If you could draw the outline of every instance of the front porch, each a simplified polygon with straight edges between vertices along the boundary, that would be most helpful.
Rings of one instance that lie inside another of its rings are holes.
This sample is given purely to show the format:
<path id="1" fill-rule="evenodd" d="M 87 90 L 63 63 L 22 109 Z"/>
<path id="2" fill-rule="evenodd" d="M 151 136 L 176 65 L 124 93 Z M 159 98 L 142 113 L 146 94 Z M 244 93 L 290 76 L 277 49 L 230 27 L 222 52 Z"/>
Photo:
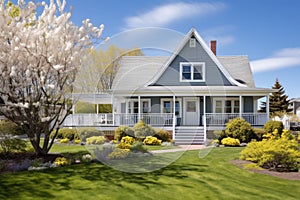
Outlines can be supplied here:
<path id="1" fill-rule="evenodd" d="M 149 124 L 155 127 L 162 127 L 183 126 L 182 119 L 172 114 L 160 113 L 134 114 L 119 114 L 107 113 L 105 114 L 74 114 L 67 117 L 64 123 L 64 127 L 114 127 L 122 125 L 130 126 L 134 126 L 139 120 L 143 120 L 147 124 Z M 268 121 L 268 117 L 267 113 L 242 113 L 241 115 L 238 113 L 207 113 L 202 116 L 203 122 L 200 124 L 193 126 L 200 126 L 207 127 L 207 129 L 224 128 L 227 122 L 232 119 L 239 117 L 243 118 L 253 126 L 262 126 Z"/>

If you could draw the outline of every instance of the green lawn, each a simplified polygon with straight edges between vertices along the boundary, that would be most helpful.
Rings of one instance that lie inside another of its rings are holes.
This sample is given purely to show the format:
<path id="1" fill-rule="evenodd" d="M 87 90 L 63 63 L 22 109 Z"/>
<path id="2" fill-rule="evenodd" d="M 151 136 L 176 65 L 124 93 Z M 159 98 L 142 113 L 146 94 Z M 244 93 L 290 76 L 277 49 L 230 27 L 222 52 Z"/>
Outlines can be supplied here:
<path id="1" fill-rule="evenodd" d="M 193 199 L 299 199 L 300 193 L 300 181 L 291 181 L 260 174 L 253 173 L 239 168 L 229 163 L 229 161 L 238 157 L 242 148 L 215 148 L 203 159 L 199 159 L 199 151 L 189 151 L 185 153 L 176 161 L 170 165 L 162 169 L 149 173 L 132 174 L 118 171 L 110 168 L 105 165 L 97 163 L 76 165 L 37 172 L 22 172 L 14 174 L 0 174 L 0 199 L 74 199 L 146 199 L 186 199 L 184 200 Z"/>

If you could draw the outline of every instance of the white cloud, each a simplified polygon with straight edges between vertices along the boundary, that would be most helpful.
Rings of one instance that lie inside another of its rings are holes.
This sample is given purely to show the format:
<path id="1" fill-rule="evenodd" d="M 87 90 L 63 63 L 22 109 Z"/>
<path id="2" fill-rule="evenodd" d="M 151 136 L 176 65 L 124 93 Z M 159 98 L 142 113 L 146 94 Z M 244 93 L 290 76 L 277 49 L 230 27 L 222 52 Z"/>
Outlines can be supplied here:
<path id="1" fill-rule="evenodd" d="M 231 25 L 224 25 L 226 26 L 221 26 L 212 28 L 204 31 L 201 33 L 203 34 L 205 39 L 207 42 L 208 43 L 212 40 L 216 40 L 218 44 L 219 47 L 225 46 L 231 44 L 235 42 L 235 37 L 229 33 L 236 28 L 235 27 Z"/>
<path id="2" fill-rule="evenodd" d="M 251 67 L 253 72 L 261 72 L 290 67 L 296 66 L 300 65 L 300 48 L 286 48 L 280 50 L 276 52 L 270 57 L 262 59 L 251 61 Z"/>
<path id="3" fill-rule="evenodd" d="M 209 41 L 214 40 L 216 40 L 219 47 L 220 46 L 225 46 L 233 43 L 235 40 L 234 36 L 230 35 L 219 35 L 217 36 L 209 36 L 205 37 L 205 40 L 209 42 Z"/>
<path id="4" fill-rule="evenodd" d="M 150 26 L 154 27 L 165 26 L 170 24 L 179 20 L 185 19 L 193 17 L 203 17 L 209 14 L 223 10 L 225 8 L 225 4 L 221 3 L 194 3 L 179 2 L 175 3 L 171 3 L 156 7 L 149 11 L 143 14 L 136 16 L 129 17 L 125 19 L 126 28 L 150 27 Z"/>

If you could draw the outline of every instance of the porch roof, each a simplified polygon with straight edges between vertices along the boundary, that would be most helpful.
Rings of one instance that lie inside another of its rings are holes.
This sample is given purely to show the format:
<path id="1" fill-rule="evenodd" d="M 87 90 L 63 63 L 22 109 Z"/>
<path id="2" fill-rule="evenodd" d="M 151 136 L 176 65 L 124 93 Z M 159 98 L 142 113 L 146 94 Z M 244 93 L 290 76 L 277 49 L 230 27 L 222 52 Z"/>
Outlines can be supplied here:
<path id="1" fill-rule="evenodd" d="M 277 90 L 270 89 L 266 88 L 254 88 L 234 86 L 178 86 L 150 86 L 146 87 L 143 87 L 135 90 L 134 92 L 129 90 L 116 90 L 113 92 L 115 96 L 123 96 L 127 95 L 134 96 L 174 96 L 172 95 L 179 96 L 235 96 L 239 95 L 246 96 L 254 96 L 263 97 L 267 95 L 272 92 L 276 92 Z"/>

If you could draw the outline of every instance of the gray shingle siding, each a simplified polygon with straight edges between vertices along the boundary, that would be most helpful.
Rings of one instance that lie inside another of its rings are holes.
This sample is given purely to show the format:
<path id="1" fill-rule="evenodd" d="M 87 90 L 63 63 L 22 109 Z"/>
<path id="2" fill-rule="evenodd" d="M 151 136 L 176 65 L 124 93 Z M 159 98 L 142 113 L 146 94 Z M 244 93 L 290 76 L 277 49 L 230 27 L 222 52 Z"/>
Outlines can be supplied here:
<path id="1" fill-rule="evenodd" d="M 228 86 L 232 85 L 219 69 L 215 63 L 203 48 L 198 41 L 196 44 L 196 47 L 189 47 L 189 41 L 180 52 L 171 63 L 162 75 L 154 85 L 175 86 L 207 86 L 205 85 L 212 86 L 216 86 L 220 85 Z M 205 82 L 180 82 L 180 62 L 205 62 Z"/>

